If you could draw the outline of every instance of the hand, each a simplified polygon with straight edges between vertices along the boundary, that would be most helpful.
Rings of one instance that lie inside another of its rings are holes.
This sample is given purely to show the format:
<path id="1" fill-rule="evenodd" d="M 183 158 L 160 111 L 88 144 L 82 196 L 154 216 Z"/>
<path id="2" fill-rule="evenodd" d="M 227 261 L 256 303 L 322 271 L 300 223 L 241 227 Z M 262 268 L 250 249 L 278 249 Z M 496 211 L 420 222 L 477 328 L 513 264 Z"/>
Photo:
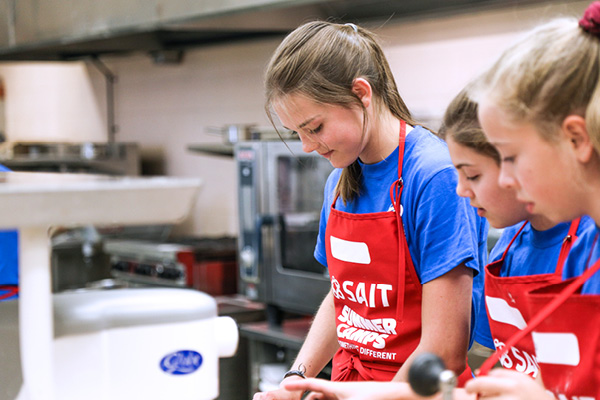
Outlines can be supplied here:
<path id="1" fill-rule="evenodd" d="M 468 382 L 465 387 L 466 391 L 473 394 L 479 394 L 479 399 L 508 400 L 528 400 L 532 399 L 541 400 L 553 400 L 554 398 L 546 391 L 542 385 L 526 375 L 515 371 L 498 368 L 493 370 L 486 376 L 478 377 Z"/>
<path id="2" fill-rule="evenodd" d="M 308 379 L 298 379 L 283 382 L 282 386 L 287 390 L 302 391 L 312 391 L 304 400 L 376 400 L 393 399 L 397 400 L 404 399 L 423 399 L 413 393 L 407 383 L 401 382 L 333 382 L 321 379 L 310 378 Z"/>
<path id="3" fill-rule="evenodd" d="M 278 389 L 265 392 L 258 392 L 253 395 L 253 400 L 300 400 L 304 391 L 302 390 L 288 390 L 283 387 L 285 383 L 290 382 L 301 381 L 305 381 L 305 379 L 298 377 L 293 376 L 284 379 L 280 385 L 280 388 Z"/>

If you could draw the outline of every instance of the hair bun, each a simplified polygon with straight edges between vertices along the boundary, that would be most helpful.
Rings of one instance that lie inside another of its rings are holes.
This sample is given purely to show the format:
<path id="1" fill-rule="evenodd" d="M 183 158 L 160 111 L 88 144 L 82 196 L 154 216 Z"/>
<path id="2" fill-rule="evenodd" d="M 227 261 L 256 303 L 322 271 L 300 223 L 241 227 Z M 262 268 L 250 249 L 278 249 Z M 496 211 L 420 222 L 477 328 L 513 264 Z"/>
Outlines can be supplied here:
<path id="1" fill-rule="evenodd" d="M 600 1 L 594 1 L 588 6 L 579 22 L 579 26 L 585 31 L 595 36 L 600 37 Z"/>

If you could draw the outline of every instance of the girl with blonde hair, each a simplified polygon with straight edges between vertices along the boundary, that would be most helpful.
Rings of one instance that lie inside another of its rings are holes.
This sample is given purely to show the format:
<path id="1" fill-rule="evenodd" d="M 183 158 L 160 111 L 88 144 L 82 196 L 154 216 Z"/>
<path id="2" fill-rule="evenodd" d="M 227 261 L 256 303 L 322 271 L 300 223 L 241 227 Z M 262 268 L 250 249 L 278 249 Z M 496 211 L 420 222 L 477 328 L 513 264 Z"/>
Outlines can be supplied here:
<path id="1" fill-rule="evenodd" d="M 600 47 L 600 2 L 593 2 L 578 23 L 576 19 L 560 19 L 538 27 L 506 51 L 483 77 L 472 93 L 479 103 L 479 120 L 489 141 L 498 149 L 502 162 L 499 180 L 501 185 L 515 190 L 519 199 L 527 204 L 527 211 L 544 214 L 555 221 L 564 221 L 588 214 L 597 225 L 575 243 L 565 266 L 564 274 L 573 278 L 526 293 L 533 339 L 544 385 L 552 395 L 537 387 L 536 398 L 559 398 L 600 399 L 600 273 L 599 250 L 596 242 L 600 220 Z M 526 398 L 534 393 L 533 381 L 505 372 L 497 372 L 492 376 L 475 379 L 467 385 L 468 390 L 480 394 L 482 398 Z"/>

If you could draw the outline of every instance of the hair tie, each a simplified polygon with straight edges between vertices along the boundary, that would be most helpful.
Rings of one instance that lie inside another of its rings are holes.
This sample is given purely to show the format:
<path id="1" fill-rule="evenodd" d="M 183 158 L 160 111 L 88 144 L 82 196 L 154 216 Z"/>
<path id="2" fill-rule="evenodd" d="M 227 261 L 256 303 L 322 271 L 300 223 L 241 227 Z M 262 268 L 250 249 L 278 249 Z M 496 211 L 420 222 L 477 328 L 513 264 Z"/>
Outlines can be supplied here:
<path id="1" fill-rule="evenodd" d="M 358 33 L 358 29 L 356 25 L 352 23 L 347 23 L 343 25 L 348 26 L 349 26 L 357 33 Z M 599 1 L 598 3 L 600 3 Z"/>
<path id="2" fill-rule="evenodd" d="M 579 22 L 579 26 L 585 31 L 597 37 L 600 37 L 600 1 L 594 1 L 588 6 Z"/>

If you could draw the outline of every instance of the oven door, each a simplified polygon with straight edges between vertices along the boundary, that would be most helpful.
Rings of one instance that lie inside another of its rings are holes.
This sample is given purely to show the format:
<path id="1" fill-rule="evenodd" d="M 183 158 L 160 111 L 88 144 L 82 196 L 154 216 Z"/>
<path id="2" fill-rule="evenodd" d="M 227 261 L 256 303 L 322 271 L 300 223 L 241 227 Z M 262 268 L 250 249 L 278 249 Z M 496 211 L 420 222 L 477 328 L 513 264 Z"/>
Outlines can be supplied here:
<path id="1" fill-rule="evenodd" d="M 263 254 L 271 254 L 266 260 L 273 264 L 264 269 L 268 283 L 267 303 L 290 311 L 311 314 L 315 312 L 330 288 L 328 272 L 313 256 L 317 237 L 325 183 L 333 168 L 327 160 L 313 153 L 307 154 L 302 151 L 301 142 L 290 141 L 286 143 L 274 141 L 265 143 L 267 147 L 265 162 L 266 166 L 264 187 L 269 187 L 266 191 L 266 214 L 271 216 L 271 228 L 264 231 Z"/>

